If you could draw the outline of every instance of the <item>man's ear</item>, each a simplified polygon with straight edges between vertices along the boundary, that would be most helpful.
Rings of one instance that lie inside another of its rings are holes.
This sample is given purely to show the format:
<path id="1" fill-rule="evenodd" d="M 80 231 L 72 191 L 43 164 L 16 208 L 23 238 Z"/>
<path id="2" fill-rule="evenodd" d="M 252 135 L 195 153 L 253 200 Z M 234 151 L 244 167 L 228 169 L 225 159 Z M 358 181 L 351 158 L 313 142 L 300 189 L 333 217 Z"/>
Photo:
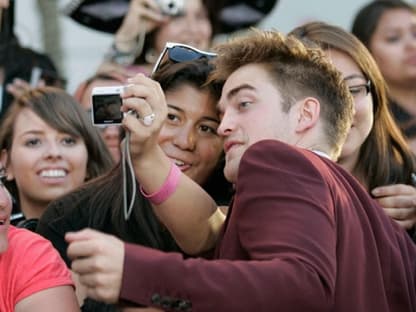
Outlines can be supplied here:
<path id="1" fill-rule="evenodd" d="M 311 97 L 307 97 L 301 101 L 298 113 L 299 113 L 297 127 L 296 125 L 295 131 L 299 133 L 299 132 L 303 132 L 309 129 L 314 127 L 317 123 L 319 119 L 320 115 L 320 102 L 315 98 Z"/>
<path id="2" fill-rule="evenodd" d="M 2 149 L 0 155 L 0 161 L 1 165 L 0 166 L 6 169 L 7 176 L 7 180 L 13 180 L 14 178 L 12 171 L 9 167 L 10 167 L 8 161 L 9 163 L 9 160 L 8 153 L 6 149 Z"/>

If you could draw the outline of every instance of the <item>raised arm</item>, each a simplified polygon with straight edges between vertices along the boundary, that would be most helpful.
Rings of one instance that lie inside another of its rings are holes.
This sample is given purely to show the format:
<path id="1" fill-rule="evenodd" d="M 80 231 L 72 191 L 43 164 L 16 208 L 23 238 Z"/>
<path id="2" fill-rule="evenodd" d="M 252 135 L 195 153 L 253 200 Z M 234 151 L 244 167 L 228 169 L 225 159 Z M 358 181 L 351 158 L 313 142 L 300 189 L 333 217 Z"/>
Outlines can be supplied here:
<path id="1" fill-rule="evenodd" d="M 139 116 L 147 116 L 153 113 L 155 118 L 150 126 L 143 124 L 143 118 L 128 114 L 123 121 L 124 126 L 130 134 L 130 152 L 134 166 L 136 177 L 145 192 L 151 194 L 159 190 L 167 178 L 172 164 L 158 144 L 158 135 L 167 115 L 167 108 L 164 94 L 159 84 L 140 74 L 131 80 L 123 95 L 123 111 L 133 110 L 137 112 Z M 196 183 L 185 175 L 180 173 L 179 182 L 171 196 L 161 203 L 154 206 L 154 211 L 169 230 L 182 249 L 189 254 L 194 254 L 207 250 L 213 246 L 225 217 L 211 197 Z"/>
<path id="2" fill-rule="evenodd" d="M 160 25 L 166 20 L 166 16 L 162 14 L 156 0 L 132 0 L 120 27 L 116 32 L 113 43 L 106 55 L 104 62 L 100 66 L 99 71 L 116 70 L 122 66 L 131 65 L 137 56 L 142 52 L 143 42 L 146 34 Z"/>

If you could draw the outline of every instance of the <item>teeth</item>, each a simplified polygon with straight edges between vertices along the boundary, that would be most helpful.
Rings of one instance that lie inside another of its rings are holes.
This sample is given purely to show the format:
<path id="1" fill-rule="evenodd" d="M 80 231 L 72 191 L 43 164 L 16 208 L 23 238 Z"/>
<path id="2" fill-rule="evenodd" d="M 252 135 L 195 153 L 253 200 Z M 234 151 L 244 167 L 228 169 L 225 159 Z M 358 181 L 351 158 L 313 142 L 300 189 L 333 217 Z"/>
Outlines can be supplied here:
<path id="1" fill-rule="evenodd" d="M 4 225 L 5 224 L 5 220 L 0 220 L 0 225 Z"/>
<path id="2" fill-rule="evenodd" d="M 177 166 L 182 166 L 186 164 L 182 161 L 178 160 L 175 159 L 174 161 Z"/>
<path id="3" fill-rule="evenodd" d="M 54 169 L 52 170 L 45 170 L 40 173 L 41 177 L 64 177 L 66 176 L 66 172 L 64 170 L 58 169 Z"/>

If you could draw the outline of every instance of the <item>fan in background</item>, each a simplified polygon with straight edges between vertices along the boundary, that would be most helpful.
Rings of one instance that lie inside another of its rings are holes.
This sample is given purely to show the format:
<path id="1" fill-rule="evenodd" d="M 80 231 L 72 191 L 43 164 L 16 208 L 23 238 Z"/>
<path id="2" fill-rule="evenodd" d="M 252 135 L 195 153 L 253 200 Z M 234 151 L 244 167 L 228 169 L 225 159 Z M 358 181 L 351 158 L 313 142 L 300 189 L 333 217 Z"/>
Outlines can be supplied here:
<path id="1" fill-rule="evenodd" d="M 211 14 L 210 15 L 213 22 L 215 33 L 229 33 L 255 25 L 270 13 L 279 0 L 204 0 Z M 111 33 L 115 33 L 121 24 L 122 20 L 128 9 L 130 0 L 73 0 L 63 9 L 63 13 L 67 15 L 79 23 L 90 28 L 100 31 Z"/>

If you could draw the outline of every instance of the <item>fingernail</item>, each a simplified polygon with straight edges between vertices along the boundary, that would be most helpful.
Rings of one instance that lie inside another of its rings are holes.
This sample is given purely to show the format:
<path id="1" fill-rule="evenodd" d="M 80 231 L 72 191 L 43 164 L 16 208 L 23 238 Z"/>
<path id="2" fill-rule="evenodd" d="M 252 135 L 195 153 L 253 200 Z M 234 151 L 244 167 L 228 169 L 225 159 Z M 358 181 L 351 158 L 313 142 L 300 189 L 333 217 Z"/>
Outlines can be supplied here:
<path id="1" fill-rule="evenodd" d="M 380 194 L 380 190 L 377 188 L 374 189 L 370 192 L 374 195 L 379 195 Z"/>

